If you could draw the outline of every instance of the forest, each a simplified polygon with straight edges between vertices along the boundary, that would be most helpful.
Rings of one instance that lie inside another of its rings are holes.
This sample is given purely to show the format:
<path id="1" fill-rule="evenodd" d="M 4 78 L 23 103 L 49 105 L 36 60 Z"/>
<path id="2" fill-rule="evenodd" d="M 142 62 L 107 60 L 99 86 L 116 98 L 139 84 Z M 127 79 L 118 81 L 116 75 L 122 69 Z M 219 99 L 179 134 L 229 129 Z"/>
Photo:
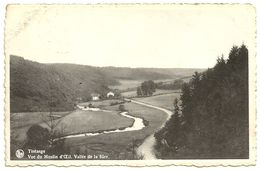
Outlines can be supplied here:
<path id="1" fill-rule="evenodd" d="M 248 105 L 249 101 L 248 92 L 248 49 L 244 44 L 239 47 L 233 46 L 226 60 L 223 56 L 218 58 L 215 66 L 201 73 L 195 72 L 190 82 L 182 84 L 182 93 L 179 99 L 175 99 L 173 104 L 174 108 L 173 114 L 162 129 L 158 131 L 155 135 L 157 141 L 156 148 L 158 156 L 163 159 L 177 159 L 181 158 L 185 159 L 194 158 L 206 159 L 210 158 L 215 159 L 229 159 L 236 158 L 243 159 L 249 157 L 249 110 Z"/>
<path id="2" fill-rule="evenodd" d="M 173 81 L 175 82 L 166 83 L 160 82 L 156 84 L 156 88 L 166 90 L 174 90 L 181 89 L 182 86 L 184 82 L 182 79 L 177 79 L 175 80 Z"/>

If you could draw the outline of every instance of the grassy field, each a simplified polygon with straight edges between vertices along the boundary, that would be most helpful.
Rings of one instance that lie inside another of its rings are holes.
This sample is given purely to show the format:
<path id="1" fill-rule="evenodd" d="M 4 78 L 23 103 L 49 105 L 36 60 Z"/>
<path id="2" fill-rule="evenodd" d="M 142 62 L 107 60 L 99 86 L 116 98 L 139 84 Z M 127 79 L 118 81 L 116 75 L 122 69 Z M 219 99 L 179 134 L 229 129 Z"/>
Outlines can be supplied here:
<path id="1" fill-rule="evenodd" d="M 179 98 L 180 94 L 181 93 L 171 93 L 167 94 L 157 95 L 149 97 L 134 98 L 134 100 L 136 100 L 153 105 L 165 108 L 171 110 L 173 110 L 173 103 L 175 98 Z"/>
<path id="2" fill-rule="evenodd" d="M 47 112 L 27 112 L 23 113 L 12 113 L 11 116 L 11 127 L 15 128 L 19 128 L 27 126 L 32 126 L 30 125 L 41 123 L 43 118 L 45 118 L 51 113 Z M 61 118 L 71 113 L 72 112 L 53 112 L 53 116 L 54 114 L 57 118 Z"/>
<path id="3" fill-rule="evenodd" d="M 131 98 L 131 97 L 135 97 L 137 94 L 136 95 L 136 90 L 132 90 L 134 91 L 129 91 L 123 92 L 120 94 L 124 97 Z"/>
<path id="4" fill-rule="evenodd" d="M 105 112 L 97 111 L 99 112 L 87 111 L 77 110 L 71 113 L 67 112 L 63 112 L 53 113 L 53 114 L 58 116 L 54 123 L 58 123 L 55 129 L 58 132 L 63 135 L 67 135 L 77 133 L 90 132 L 95 131 L 115 129 L 125 127 L 131 126 L 133 124 L 133 120 L 122 116 L 117 111 L 111 112 Z M 48 125 L 42 120 L 46 120 L 49 113 L 45 112 L 37 112 L 33 113 L 22 113 L 12 114 L 11 121 L 11 130 L 13 138 L 17 141 L 24 141 L 26 138 L 26 133 L 29 128 L 34 124 L 38 124 L 48 129 Z"/>
<path id="5" fill-rule="evenodd" d="M 130 119 L 126 117 L 121 116 L 119 113 L 115 111 L 111 112 L 107 112 L 99 111 L 95 112 L 91 111 L 87 111 L 77 110 L 63 118 L 56 128 L 56 130 L 60 131 L 62 130 L 63 135 L 68 135 L 78 133 L 92 132 L 96 131 L 105 130 L 115 129 L 125 127 L 131 126 L 134 122 L 133 119 Z"/>
<path id="6" fill-rule="evenodd" d="M 74 153 L 95 154 L 103 154 L 108 156 L 108 159 L 135 159 L 137 158 L 134 151 L 142 142 L 146 137 L 154 133 L 166 120 L 167 116 L 164 112 L 154 109 L 146 107 L 132 103 L 125 103 L 125 108 L 130 112 L 128 113 L 134 116 L 143 118 L 149 121 L 149 125 L 143 129 L 138 131 L 133 131 L 120 133 L 116 133 L 104 134 L 96 136 L 90 137 L 83 137 L 67 139 L 65 142 L 67 147 L 70 151 L 70 153 Z M 117 109 L 118 105 L 114 106 L 108 107 L 112 109 Z"/>
<path id="7" fill-rule="evenodd" d="M 156 91 L 157 92 L 153 93 L 153 97 L 155 95 L 166 94 L 180 92 L 180 90 L 168 90 L 156 89 Z M 137 96 L 136 91 L 136 90 L 132 91 L 129 91 L 121 93 L 121 95 L 127 98 L 132 98 Z"/>
<path id="8" fill-rule="evenodd" d="M 37 124 L 42 124 L 44 119 L 45 120 L 49 118 L 46 117 L 49 115 L 49 112 L 29 112 L 25 113 L 12 113 L 11 116 L 10 120 L 11 126 L 12 138 L 16 140 L 17 141 L 24 141 L 26 138 L 26 133 L 27 131 L 32 125 Z M 58 120 L 71 113 L 72 112 L 53 112 L 53 116 L 54 114 L 56 118 L 56 120 Z"/>
<path id="9" fill-rule="evenodd" d="M 103 109 L 107 107 L 108 106 L 110 106 L 114 104 L 119 104 L 124 102 L 123 100 L 117 99 L 108 99 L 108 100 L 92 101 L 81 103 L 78 105 L 85 106 L 89 106 L 87 105 L 91 104 L 95 107 L 97 107 Z"/>
<path id="10" fill-rule="evenodd" d="M 120 85 L 110 86 L 108 87 L 112 89 L 117 89 L 123 91 L 121 90 L 126 90 L 131 89 L 131 90 L 135 88 L 136 88 L 141 85 L 142 82 L 144 82 L 144 80 L 119 80 Z M 165 79 L 161 80 L 154 80 L 154 82 L 172 82 L 175 80 L 173 79 Z"/>
<path id="11" fill-rule="evenodd" d="M 114 89 L 125 90 L 131 88 L 135 88 L 139 86 L 140 86 L 140 84 L 144 81 L 140 80 L 119 80 L 120 85 L 110 86 L 108 86 L 112 89 Z"/>

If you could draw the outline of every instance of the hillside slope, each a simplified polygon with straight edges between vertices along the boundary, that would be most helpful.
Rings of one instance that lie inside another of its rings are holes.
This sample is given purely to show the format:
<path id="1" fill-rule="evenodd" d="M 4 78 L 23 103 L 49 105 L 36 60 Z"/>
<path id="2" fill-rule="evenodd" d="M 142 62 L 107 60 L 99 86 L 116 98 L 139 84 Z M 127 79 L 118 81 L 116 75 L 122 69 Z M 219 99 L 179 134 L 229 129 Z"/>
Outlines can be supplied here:
<path id="1" fill-rule="evenodd" d="M 42 64 L 26 60 L 20 57 L 14 56 L 10 56 L 10 100 L 11 112 L 32 111 L 48 111 L 50 102 L 54 111 L 60 111 L 69 110 L 73 109 L 73 104 L 78 96 L 87 99 L 92 92 L 104 93 L 108 91 L 107 85 L 116 83 L 116 80 L 99 72 L 96 68 L 87 66 L 64 64 Z"/>

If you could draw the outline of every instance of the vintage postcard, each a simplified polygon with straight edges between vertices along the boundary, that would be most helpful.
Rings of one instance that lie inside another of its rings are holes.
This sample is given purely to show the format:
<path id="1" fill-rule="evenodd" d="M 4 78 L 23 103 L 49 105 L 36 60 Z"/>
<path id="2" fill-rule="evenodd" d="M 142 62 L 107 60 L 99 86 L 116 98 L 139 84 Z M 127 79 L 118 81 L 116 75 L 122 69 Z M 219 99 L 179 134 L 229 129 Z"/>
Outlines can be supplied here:
<path id="1" fill-rule="evenodd" d="M 256 92 L 256 65 L 255 58 L 256 14 L 254 6 L 247 4 L 142 4 L 48 5 L 44 4 L 33 5 L 11 4 L 6 7 L 5 37 L 5 124 L 6 166 L 56 165 L 61 166 L 100 165 L 151 166 L 181 165 L 192 166 L 244 166 L 255 165 L 256 157 Z"/>

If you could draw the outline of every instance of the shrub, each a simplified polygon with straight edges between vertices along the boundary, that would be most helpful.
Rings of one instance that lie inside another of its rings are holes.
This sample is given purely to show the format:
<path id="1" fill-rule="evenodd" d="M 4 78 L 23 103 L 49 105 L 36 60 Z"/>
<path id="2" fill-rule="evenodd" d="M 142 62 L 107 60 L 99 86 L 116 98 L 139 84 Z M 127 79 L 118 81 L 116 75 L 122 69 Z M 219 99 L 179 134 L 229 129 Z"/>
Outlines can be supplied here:
<path id="1" fill-rule="evenodd" d="M 125 106 L 122 104 L 120 104 L 119 107 L 119 111 L 124 112 L 122 111 L 126 111 Z"/>
<path id="2" fill-rule="evenodd" d="M 39 125 L 35 125 L 31 126 L 28 130 L 26 134 L 27 134 L 28 143 L 27 143 L 30 147 L 37 148 L 42 148 L 46 147 L 49 143 L 48 141 L 50 138 L 50 133 L 47 128 L 44 128 Z"/>

